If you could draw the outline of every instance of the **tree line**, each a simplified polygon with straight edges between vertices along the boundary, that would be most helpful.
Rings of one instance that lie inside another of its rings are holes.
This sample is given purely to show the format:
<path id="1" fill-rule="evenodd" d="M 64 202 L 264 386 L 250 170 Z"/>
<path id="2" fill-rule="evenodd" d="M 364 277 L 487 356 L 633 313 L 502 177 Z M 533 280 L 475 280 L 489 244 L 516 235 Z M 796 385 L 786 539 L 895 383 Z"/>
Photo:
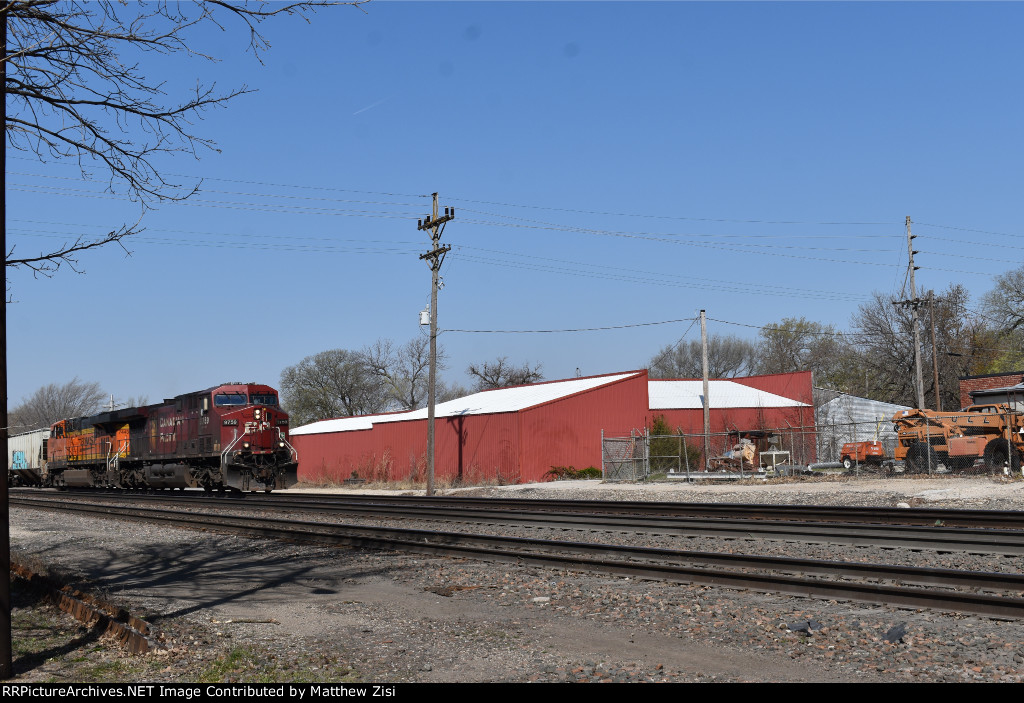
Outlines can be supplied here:
<path id="1" fill-rule="evenodd" d="M 428 395 L 429 338 L 419 335 L 401 346 L 385 338 L 359 350 L 333 349 L 309 356 L 282 371 L 280 382 L 282 404 L 288 412 L 293 426 L 328 418 L 413 410 L 425 407 Z M 542 381 L 541 365 L 511 363 L 506 356 L 495 360 L 471 364 L 466 371 L 473 382 L 469 389 L 458 383 L 437 379 L 436 402 L 442 402 L 480 391 Z M 447 357 L 443 348 L 439 346 L 437 363 L 439 370 L 445 370 Z"/>
<path id="2" fill-rule="evenodd" d="M 896 305 L 885 295 L 876 293 L 852 315 L 848 329 L 793 316 L 762 327 L 754 341 L 727 334 L 708 336 L 709 375 L 718 379 L 749 375 L 813 371 L 815 386 L 890 403 L 916 406 L 912 316 L 908 308 Z M 328 418 L 418 409 L 426 406 L 429 363 L 429 339 L 420 335 L 401 345 L 384 338 L 359 350 L 335 349 L 312 354 L 282 371 L 279 388 L 283 406 L 291 414 L 293 426 Z M 1024 266 L 997 277 L 996 284 L 973 308 L 968 290 L 956 283 L 934 296 L 933 309 L 921 307 L 922 359 L 926 406 L 937 407 L 932 361 L 937 362 L 940 380 L 939 396 L 944 409 L 960 408 L 959 377 L 1024 370 Z M 10 412 L 10 432 L 14 433 L 45 427 L 60 419 L 95 414 L 111 401 L 96 382 L 73 381 L 44 385 Z M 541 364 L 515 363 L 504 356 L 468 365 L 469 388 L 456 381 L 438 380 L 437 403 L 480 391 L 543 381 Z M 698 339 L 664 346 L 647 364 L 651 378 L 698 378 L 702 376 L 701 344 Z M 146 398 L 114 400 L 115 408 L 146 404 Z M 447 356 L 442 346 L 438 352 L 438 369 L 447 370 Z M 931 341 L 932 315 L 936 332 L 934 353 Z"/>
<path id="3" fill-rule="evenodd" d="M 713 379 L 812 370 L 815 386 L 885 402 L 916 406 L 912 311 L 906 306 L 896 306 L 889 297 L 877 292 L 852 315 L 848 329 L 799 317 L 785 318 L 761 328 L 755 341 L 732 335 L 708 336 L 709 374 Z M 920 296 L 923 300 L 933 295 L 933 304 L 920 306 L 921 350 L 926 406 L 937 407 L 933 363 L 939 368 L 939 396 L 943 409 L 960 408 L 959 377 L 1024 370 L 1024 266 L 995 278 L 995 287 L 983 296 L 975 308 L 965 287 L 954 283 L 942 292 Z M 701 341 L 697 340 L 663 347 L 647 364 L 652 378 L 698 378 L 702 376 Z M 935 333 L 934 351 L 931 343 L 933 317 Z"/>

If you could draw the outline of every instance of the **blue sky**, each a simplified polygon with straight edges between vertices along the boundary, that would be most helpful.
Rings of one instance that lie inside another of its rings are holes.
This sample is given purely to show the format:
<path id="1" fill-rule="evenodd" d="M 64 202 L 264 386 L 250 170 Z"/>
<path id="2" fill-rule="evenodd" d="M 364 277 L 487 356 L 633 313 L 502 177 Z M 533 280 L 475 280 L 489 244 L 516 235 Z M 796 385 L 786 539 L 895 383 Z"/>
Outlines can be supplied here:
<path id="1" fill-rule="evenodd" d="M 159 162 L 165 172 L 202 187 L 196 197 L 145 213 L 145 231 L 126 244 L 132 256 L 114 246 L 80 256 L 81 276 L 63 269 L 51 280 L 13 272 L 8 313 L 11 404 L 45 384 L 80 377 L 120 397 L 147 395 L 151 401 L 235 379 L 279 384 L 280 370 L 326 348 L 358 349 L 383 337 L 402 342 L 422 333 L 416 314 L 429 303 L 428 238 L 415 228 L 435 192 L 458 213 L 442 239 L 454 247 L 444 265 L 438 322 L 445 330 L 523 330 L 613 327 L 692 318 L 705 308 L 711 333 L 756 337 L 755 327 L 799 316 L 844 327 L 874 291 L 898 297 L 906 270 L 905 215 L 913 217 L 919 288 L 940 290 L 957 281 L 980 298 L 998 274 L 1020 266 L 1024 3 L 1001 3 L 377 2 L 361 11 L 343 6 L 317 13 L 310 24 L 287 19 L 266 24 L 272 47 L 261 64 L 246 52 L 242 31 L 204 31 L 195 40 L 222 62 L 142 59 L 148 74 L 168 79 L 170 89 L 202 80 L 259 90 L 205 116 L 196 128 L 221 150 Z M 698 326 L 679 322 L 592 332 L 529 334 L 443 332 L 450 365 L 442 377 L 468 385 L 467 364 L 502 356 L 540 364 L 551 379 L 640 368 L 664 345 L 699 335 Z M 27 255 L 80 233 L 91 235 L 136 220 L 139 208 L 69 164 L 44 163 L 8 150 L 8 240 Z"/>

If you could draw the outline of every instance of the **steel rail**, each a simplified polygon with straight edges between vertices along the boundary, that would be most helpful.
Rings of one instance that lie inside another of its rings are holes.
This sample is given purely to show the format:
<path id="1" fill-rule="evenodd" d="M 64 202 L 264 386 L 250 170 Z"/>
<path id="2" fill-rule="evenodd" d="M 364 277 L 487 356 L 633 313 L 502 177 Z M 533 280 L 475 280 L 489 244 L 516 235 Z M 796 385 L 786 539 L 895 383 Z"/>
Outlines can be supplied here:
<path id="1" fill-rule="evenodd" d="M 217 502 L 216 507 L 358 515 L 366 517 L 411 519 L 483 524 L 494 524 L 569 530 L 650 533 L 666 536 L 711 536 L 729 539 L 758 539 L 902 548 L 915 550 L 948 551 L 1015 556 L 1024 555 L 1024 531 L 911 525 L 867 525 L 863 523 L 811 523 L 779 520 L 761 521 L 748 518 L 646 516 L 608 515 L 600 513 L 572 512 L 488 510 L 471 508 L 449 508 L 419 504 L 399 505 L 340 501 L 302 500 L 292 495 L 286 502 L 270 497 L 251 497 L 242 502 Z M 181 503 L 180 493 L 144 495 L 145 502 L 164 503 Z M 108 494 L 101 498 L 135 503 L 140 497 L 129 494 Z"/>
<path id="2" fill-rule="evenodd" d="M 514 562 L 686 583 L 698 583 L 833 599 L 844 599 L 916 608 L 927 608 L 1008 618 L 1024 618 L 1024 575 L 774 557 L 673 550 L 458 533 L 231 516 L 136 507 L 124 508 L 102 504 L 76 503 L 12 497 L 12 505 L 177 525 L 192 529 L 221 530 L 239 534 L 305 542 L 379 548 Z M 968 587 L 1016 594 L 1006 595 L 948 590 Z M 871 582 L 882 581 L 942 587 L 934 589 Z M 796 578 L 792 573 L 815 574 L 814 578 Z M 837 577 L 862 581 L 828 580 Z M 594 556 L 615 557 L 597 560 Z"/>
<path id="3" fill-rule="evenodd" d="M 381 504 L 472 505 L 488 506 L 493 509 L 570 510 L 619 514 L 660 515 L 678 517 L 708 517 L 720 515 L 768 520 L 842 521 L 847 523 L 904 524 L 934 525 L 937 521 L 949 527 L 989 527 L 1024 530 L 1024 512 L 935 508 L 886 508 L 863 506 L 773 505 L 729 503 L 686 503 L 646 501 L 606 501 L 492 498 L 437 496 L 429 498 L 417 496 L 345 495 L 320 496 L 296 493 L 280 493 L 273 496 L 282 500 L 318 500 Z"/>
<path id="4" fill-rule="evenodd" d="M 692 503 L 678 502 L 567 500 L 467 497 L 455 496 L 403 496 L 397 495 L 309 494 L 292 491 L 273 493 L 269 498 L 276 501 L 348 502 L 354 504 L 413 504 L 434 507 L 475 505 L 491 509 L 547 511 L 568 510 L 610 514 L 659 515 L 677 517 L 706 517 L 721 516 L 767 520 L 837 521 L 852 523 L 915 525 L 933 525 L 937 523 L 950 527 L 1002 528 L 1024 530 L 1024 512 L 1009 510 L 976 510 L 937 508 L 885 508 L 870 506 L 773 505 L 729 503 Z M 253 500 L 257 494 L 224 494 L 217 499 Z M 152 496 L 156 493 L 117 491 L 105 495 Z M 175 492 L 175 496 L 193 496 L 199 499 L 211 496 L 197 491 Z M 16 492 L 38 493 L 40 489 L 11 489 L 12 495 Z M 90 489 L 83 489 L 82 493 L 97 493 Z"/>

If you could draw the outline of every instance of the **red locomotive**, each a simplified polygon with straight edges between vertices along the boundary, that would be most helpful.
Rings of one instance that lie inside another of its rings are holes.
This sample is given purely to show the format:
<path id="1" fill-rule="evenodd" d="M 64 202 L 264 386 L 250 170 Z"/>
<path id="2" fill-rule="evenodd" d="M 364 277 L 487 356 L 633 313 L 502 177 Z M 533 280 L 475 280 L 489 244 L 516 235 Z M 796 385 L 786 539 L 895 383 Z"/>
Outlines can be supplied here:
<path id="1" fill-rule="evenodd" d="M 51 427 L 43 484 L 58 487 L 171 488 L 202 487 L 207 490 L 269 491 L 293 486 L 297 480 L 297 454 L 288 440 L 288 414 L 279 408 L 277 392 L 267 385 L 231 383 L 198 392 L 184 394 L 155 405 L 115 410 L 88 417 L 61 420 Z"/>

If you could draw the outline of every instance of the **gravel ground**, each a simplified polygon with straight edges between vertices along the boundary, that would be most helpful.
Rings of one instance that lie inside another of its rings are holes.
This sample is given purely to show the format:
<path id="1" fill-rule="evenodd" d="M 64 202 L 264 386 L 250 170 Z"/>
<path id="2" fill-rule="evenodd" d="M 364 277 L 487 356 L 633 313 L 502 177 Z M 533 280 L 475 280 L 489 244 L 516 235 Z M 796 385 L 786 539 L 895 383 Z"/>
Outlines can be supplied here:
<path id="1" fill-rule="evenodd" d="M 226 681 L 462 682 L 669 681 L 1020 681 L 1024 675 L 1024 629 L 1021 622 L 635 580 L 516 565 L 287 544 L 14 508 L 10 520 L 15 556 L 44 568 L 64 581 L 104 597 L 149 620 L 162 635 L 162 647 L 155 653 L 131 657 L 15 590 L 15 681 Z M 669 484 L 612 486 L 591 481 L 461 490 L 459 494 L 600 499 L 960 507 L 1019 510 L 1024 504 L 1024 483 L 975 478 L 832 481 L 701 486 Z M 770 547 L 700 538 L 698 548 L 749 551 Z M 836 558 L 874 560 L 875 552 L 807 546 Z M 989 560 L 992 570 L 1020 571 L 1020 559 L 976 558 Z M 975 568 L 973 558 L 957 556 L 961 568 Z"/>

